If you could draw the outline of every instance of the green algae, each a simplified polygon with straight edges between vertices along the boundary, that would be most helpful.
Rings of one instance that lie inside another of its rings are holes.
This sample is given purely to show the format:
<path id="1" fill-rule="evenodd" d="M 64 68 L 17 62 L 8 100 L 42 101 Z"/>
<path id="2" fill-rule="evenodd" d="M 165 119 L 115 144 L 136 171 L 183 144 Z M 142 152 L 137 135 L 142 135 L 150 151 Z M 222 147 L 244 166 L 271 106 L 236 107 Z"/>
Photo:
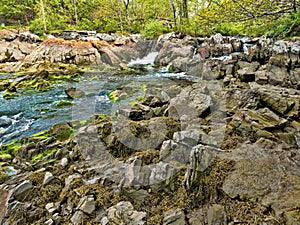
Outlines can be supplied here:
<path id="1" fill-rule="evenodd" d="M 55 104 L 56 107 L 64 107 L 73 105 L 73 103 L 69 101 L 63 100 L 60 101 Z"/>
<path id="2" fill-rule="evenodd" d="M 51 149 L 43 152 L 33 157 L 32 156 L 31 163 L 36 163 L 38 161 L 43 161 L 47 160 L 48 157 L 52 155 L 58 151 L 58 149 L 54 148 L 56 149 Z"/>

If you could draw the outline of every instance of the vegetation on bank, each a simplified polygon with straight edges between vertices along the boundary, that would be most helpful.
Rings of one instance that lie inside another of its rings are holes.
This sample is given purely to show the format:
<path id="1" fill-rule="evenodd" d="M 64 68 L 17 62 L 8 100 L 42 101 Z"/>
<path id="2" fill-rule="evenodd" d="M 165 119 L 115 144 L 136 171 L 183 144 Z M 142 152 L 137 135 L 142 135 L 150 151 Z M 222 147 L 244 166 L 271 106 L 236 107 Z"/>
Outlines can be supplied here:
<path id="1" fill-rule="evenodd" d="M 31 31 L 39 35 L 50 34 L 57 34 L 66 29 L 82 29 L 95 30 L 99 32 L 111 33 L 120 32 L 124 34 L 129 33 L 141 33 L 148 38 L 152 38 L 164 33 L 172 31 L 177 31 L 194 35 L 200 35 L 204 36 L 218 32 L 228 35 L 238 35 L 257 36 L 264 35 L 272 37 L 284 37 L 299 36 L 300 30 L 300 0 L 243 0 L 239 1 L 233 0 L 163 0 L 159 1 L 149 0 L 49 0 L 25 0 L 21 1 L 9 0 L 2 0 L 0 7 L 0 23 L 6 26 L 29 27 Z"/>

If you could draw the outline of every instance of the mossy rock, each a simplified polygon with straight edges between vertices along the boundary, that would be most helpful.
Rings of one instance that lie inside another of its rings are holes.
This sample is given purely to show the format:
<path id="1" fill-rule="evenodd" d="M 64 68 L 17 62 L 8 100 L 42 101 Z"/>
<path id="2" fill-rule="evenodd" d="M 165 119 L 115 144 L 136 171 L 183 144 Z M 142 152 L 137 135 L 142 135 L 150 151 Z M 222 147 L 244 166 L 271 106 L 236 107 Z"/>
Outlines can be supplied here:
<path id="1" fill-rule="evenodd" d="M 1 171 L 0 172 L 0 184 L 1 184 L 8 180 L 9 178 L 9 177 L 5 172 Z"/>
<path id="2" fill-rule="evenodd" d="M 51 127 L 49 131 L 50 135 L 51 134 L 59 140 L 61 141 L 66 140 L 70 137 L 73 132 L 73 128 L 67 123 L 63 122 L 56 124 Z"/>
<path id="3" fill-rule="evenodd" d="M 10 154 L 4 153 L 5 154 L 0 154 L 0 160 L 1 162 L 5 162 L 9 161 L 13 158 Z"/>
<path id="4" fill-rule="evenodd" d="M 14 92 L 10 92 L 6 91 L 6 92 L 2 94 L 2 97 L 5 99 L 11 99 L 17 97 L 18 97 L 18 93 Z"/>
<path id="5" fill-rule="evenodd" d="M 71 106 L 74 104 L 72 102 L 64 100 L 58 102 L 54 105 L 57 107 L 62 107 Z"/>

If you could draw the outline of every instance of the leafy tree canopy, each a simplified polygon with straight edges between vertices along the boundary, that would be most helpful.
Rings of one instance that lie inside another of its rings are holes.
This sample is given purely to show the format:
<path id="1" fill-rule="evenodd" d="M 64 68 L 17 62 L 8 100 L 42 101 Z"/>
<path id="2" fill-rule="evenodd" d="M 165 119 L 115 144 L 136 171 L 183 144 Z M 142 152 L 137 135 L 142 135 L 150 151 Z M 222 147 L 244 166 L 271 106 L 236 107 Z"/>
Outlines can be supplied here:
<path id="1" fill-rule="evenodd" d="M 299 36 L 300 18 L 300 0 L 159 0 L 161 1 L 153 0 L 1 0 L 0 11 L 0 23 L 15 26 L 29 26 L 31 31 L 39 34 L 58 33 L 65 29 L 81 29 L 96 30 L 99 32 L 143 33 L 147 38 L 152 38 L 166 32 L 173 31 L 177 31 L 187 33 L 194 35 L 208 35 L 218 32 L 228 35 L 242 35 L 255 36 L 264 35 L 278 37 Z"/>

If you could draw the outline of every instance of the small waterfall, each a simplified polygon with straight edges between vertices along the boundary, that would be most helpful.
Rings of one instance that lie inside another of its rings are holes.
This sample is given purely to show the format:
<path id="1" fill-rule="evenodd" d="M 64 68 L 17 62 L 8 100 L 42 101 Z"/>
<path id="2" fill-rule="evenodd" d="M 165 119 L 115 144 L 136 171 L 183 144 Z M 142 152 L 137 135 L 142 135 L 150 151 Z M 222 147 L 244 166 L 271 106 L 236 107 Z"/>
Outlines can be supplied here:
<path id="1" fill-rule="evenodd" d="M 131 61 L 127 64 L 128 66 L 143 65 L 150 65 L 154 64 L 154 61 L 156 57 L 158 54 L 158 52 L 153 52 L 149 51 L 151 52 L 143 58 L 139 59 L 140 58 Z"/>
<path id="2" fill-rule="evenodd" d="M 194 58 L 197 53 L 198 48 L 196 47 L 194 47 L 193 56 L 192 54 L 192 59 L 194 59 Z"/>

